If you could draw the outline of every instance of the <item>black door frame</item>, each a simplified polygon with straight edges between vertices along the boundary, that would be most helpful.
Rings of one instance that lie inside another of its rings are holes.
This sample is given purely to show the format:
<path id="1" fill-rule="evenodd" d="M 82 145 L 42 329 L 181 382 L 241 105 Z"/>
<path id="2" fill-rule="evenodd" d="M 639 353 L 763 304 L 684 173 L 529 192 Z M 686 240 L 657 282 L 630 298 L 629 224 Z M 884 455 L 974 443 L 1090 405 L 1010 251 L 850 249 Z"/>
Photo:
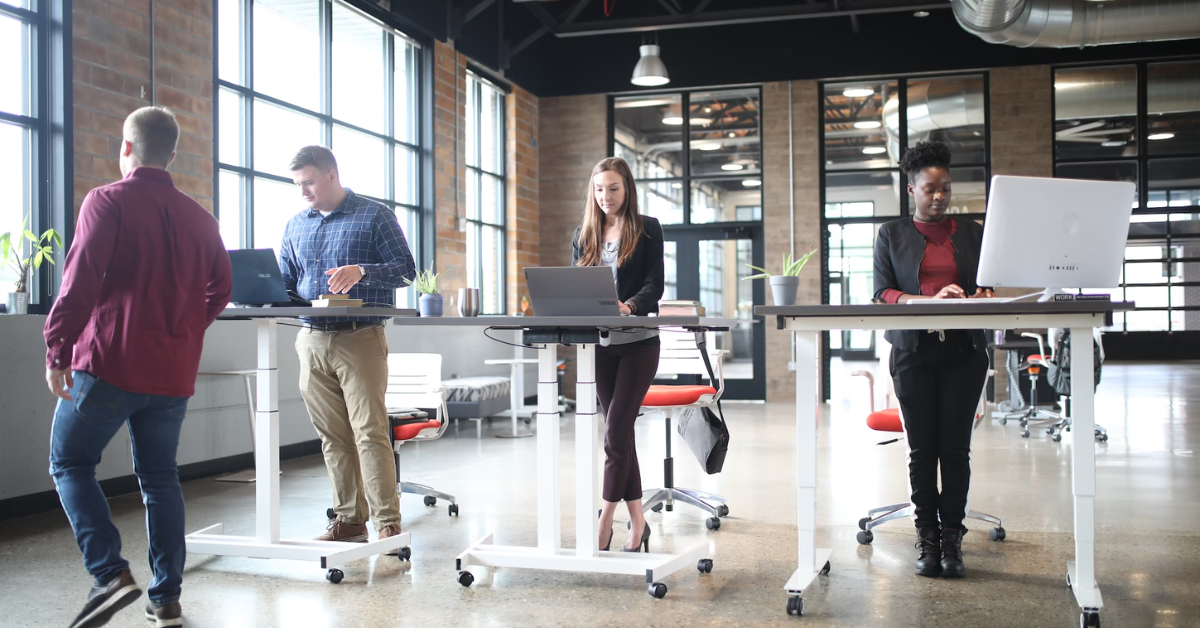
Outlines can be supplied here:
<path id="1" fill-rule="evenodd" d="M 751 243 L 751 257 L 753 265 L 762 267 L 764 263 L 764 228 L 761 222 L 744 222 L 690 225 L 663 225 L 666 242 L 676 242 L 676 298 L 699 300 L 699 267 L 698 247 L 701 240 L 730 240 L 749 239 Z M 765 400 L 766 392 L 765 327 L 764 316 L 751 315 L 751 328 L 752 360 L 754 377 L 750 379 L 725 379 L 724 399 Z M 765 304 L 765 281 L 752 281 L 752 300 L 755 305 Z"/>

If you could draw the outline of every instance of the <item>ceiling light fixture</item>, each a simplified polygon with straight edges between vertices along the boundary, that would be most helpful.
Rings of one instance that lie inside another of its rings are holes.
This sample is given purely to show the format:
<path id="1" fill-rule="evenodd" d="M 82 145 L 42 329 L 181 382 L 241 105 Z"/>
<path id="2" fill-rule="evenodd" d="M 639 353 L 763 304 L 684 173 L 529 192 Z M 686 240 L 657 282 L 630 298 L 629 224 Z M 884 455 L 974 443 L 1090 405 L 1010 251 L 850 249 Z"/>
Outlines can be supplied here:
<path id="1" fill-rule="evenodd" d="M 885 153 L 887 149 L 885 147 L 877 146 L 871 146 L 869 147 L 864 147 L 861 151 L 865 154 L 872 155 Z"/>
<path id="2" fill-rule="evenodd" d="M 712 151 L 719 150 L 722 146 L 721 142 L 711 141 L 704 142 L 695 142 L 692 146 L 698 150 L 705 151 Z"/>
<path id="3" fill-rule="evenodd" d="M 722 164 L 721 169 L 727 171 L 739 171 L 744 169 L 743 164 L 733 163 Z"/>
<path id="4" fill-rule="evenodd" d="M 843 95 L 850 98 L 867 97 L 871 96 L 875 93 L 873 88 L 865 87 L 854 87 L 850 88 L 843 89 Z"/>
<path id="5" fill-rule="evenodd" d="M 854 123 L 853 127 L 860 129 L 873 129 L 880 128 L 883 124 L 879 121 L 870 120 L 872 121 L 862 121 Z"/>
<path id="6" fill-rule="evenodd" d="M 1174 133 L 1165 132 L 1163 133 L 1157 133 L 1148 135 L 1147 138 L 1149 140 L 1165 140 L 1174 138 Z"/>
<path id="7" fill-rule="evenodd" d="M 742 185 L 745 187 L 758 187 L 762 185 L 761 180 L 755 179 L 747 179 L 742 181 Z"/>
<path id="8" fill-rule="evenodd" d="M 631 81 L 634 85 L 650 87 L 664 85 L 670 82 L 665 65 L 660 57 L 660 47 L 656 45 L 643 45 L 638 48 L 641 56 L 634 69 Z"/>
<path id="9" fill-rule="evenodd" d="M 734 138 L 736 137 L 736 133 L 734 132 L 729 132 L 728 135 L 729 138 Z"/>
<path id="10" fill-rule="evenodd" d="M 917 11 L 913 13 L 914 17 L 921 18 L 927 17 L 931 14 L 927 11 L 921 10 L 923 11 Z"/>
<path id="11" fill-rule="evenodd" d="M 1117 140 L 1113 140 L 1111 141 L 1106 141 L 1099 144 L 1103 147 L 1120 147 L 1125 145 L 1126 143 L 1125 141 Z"/>

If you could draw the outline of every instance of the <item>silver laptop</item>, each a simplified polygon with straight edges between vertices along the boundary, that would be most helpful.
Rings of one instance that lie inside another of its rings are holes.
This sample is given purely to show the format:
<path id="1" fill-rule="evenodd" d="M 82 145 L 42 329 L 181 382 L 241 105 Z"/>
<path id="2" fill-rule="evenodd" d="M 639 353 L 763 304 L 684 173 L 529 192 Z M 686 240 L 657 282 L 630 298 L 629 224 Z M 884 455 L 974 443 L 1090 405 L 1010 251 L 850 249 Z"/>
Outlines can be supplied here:
<path id="1" fill-rule="evenodd" d="M 535 315 L 540 316 L 620 316 L 612 268 L 605 266 L 590 267 L 528 267 L 524 269 L 527 284 Z"/>

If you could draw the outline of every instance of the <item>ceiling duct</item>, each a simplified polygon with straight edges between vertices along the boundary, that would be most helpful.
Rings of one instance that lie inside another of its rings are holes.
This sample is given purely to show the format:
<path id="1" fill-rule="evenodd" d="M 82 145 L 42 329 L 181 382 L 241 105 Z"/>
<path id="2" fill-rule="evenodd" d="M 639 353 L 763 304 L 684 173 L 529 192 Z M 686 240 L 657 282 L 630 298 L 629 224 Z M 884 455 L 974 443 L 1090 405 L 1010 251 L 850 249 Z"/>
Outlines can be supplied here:
<path id="1" fill-rule="evenodd" d="M 988 42 L 1023 47 L 1041 47 L 1060 48 L 1200 38 L 1200 3 L 1193 0 L 1123 0 L 1111 3 L 1088 2 L 1081 0 L 951 0 L 956 19 L 963 28 Z"/>
<path id="2" fill-rule="evenodd" d="M 929 132 L 985 124 L 983 82 L 981 77 L 970 77 L 959 80 L 935 80 L 909 83 L 907 90 L 907 130 L 910 140 L 920 141 L 927 138 Z M 883 105 L 883 120 L 887 135 L 887 148 L 893 160 L 899 159 L 899 135 L 900 111 L 898 94 L 892 94 Z"/>

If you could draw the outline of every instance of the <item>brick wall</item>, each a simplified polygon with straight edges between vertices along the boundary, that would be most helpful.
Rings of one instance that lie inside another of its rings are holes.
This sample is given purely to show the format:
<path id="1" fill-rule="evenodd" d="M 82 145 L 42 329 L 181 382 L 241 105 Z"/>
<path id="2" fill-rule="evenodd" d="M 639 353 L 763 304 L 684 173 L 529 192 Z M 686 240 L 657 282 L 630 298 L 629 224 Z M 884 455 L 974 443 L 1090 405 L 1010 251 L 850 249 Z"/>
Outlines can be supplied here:
<path id="1" fill-rule="evenodd" d="M 88 190 L 121 178 L 117 159 L 124 118 L 135 109 L 156 103 L 173 110 L 182 128 L 175 161 L 169 169 L 177 186 L 211 211 L 213 207 L 212 141 L 213 137 L 213 3 L 202 0 L 155 0 L 154 5 L 154 38 L 151 42 L 150 0 L 74 0 L 72 7 L 73 42 L 74 200 L 76 214 Z M 151 69 L 151 45 L 155 64 Z"/>
<path id="2" fill-rule="evenodd" d="M 539 145 L 538 141 L 539 107 L 538 99 L 528 92 L 515 86 L 507 99 L 506 125 L 507 181 L 507 236 L 509 245 L 506 252 L 507 264 L 508 312 L 518 312 L 521 295 L 527 295 L 523 269 L 528 266 L 540 266 L 539 189 Z"/>
<path id="3" fill-rule="evenodd" d="M 765 258 L 768 268 L 773 270 L 789 247 L 788 134 L 788 82 L 764 83 L 762 113 L 763 145 L 763 207 Z M 792 253 L 798 257 L 820 246 L 820 218 L 819 183 L 813 178 L 819 170 L 819 130 L 820 102 L 817 83 L 813 81 L 794 81 L 792 85 L 792 129 L 795 247 Z M 768 323 L 766 349 L 767 401 L 791 402 L 795 396 L 795 374 L 787 368 L 791 351 L 790 332 L 777 330 Z M 802 271 L 797 304 L 812 305 L 821 303 L 821 280 L 819 259 L 815 256 Z M 766 303 L 773 304 L 770 289 L 766 288 Z"/>

